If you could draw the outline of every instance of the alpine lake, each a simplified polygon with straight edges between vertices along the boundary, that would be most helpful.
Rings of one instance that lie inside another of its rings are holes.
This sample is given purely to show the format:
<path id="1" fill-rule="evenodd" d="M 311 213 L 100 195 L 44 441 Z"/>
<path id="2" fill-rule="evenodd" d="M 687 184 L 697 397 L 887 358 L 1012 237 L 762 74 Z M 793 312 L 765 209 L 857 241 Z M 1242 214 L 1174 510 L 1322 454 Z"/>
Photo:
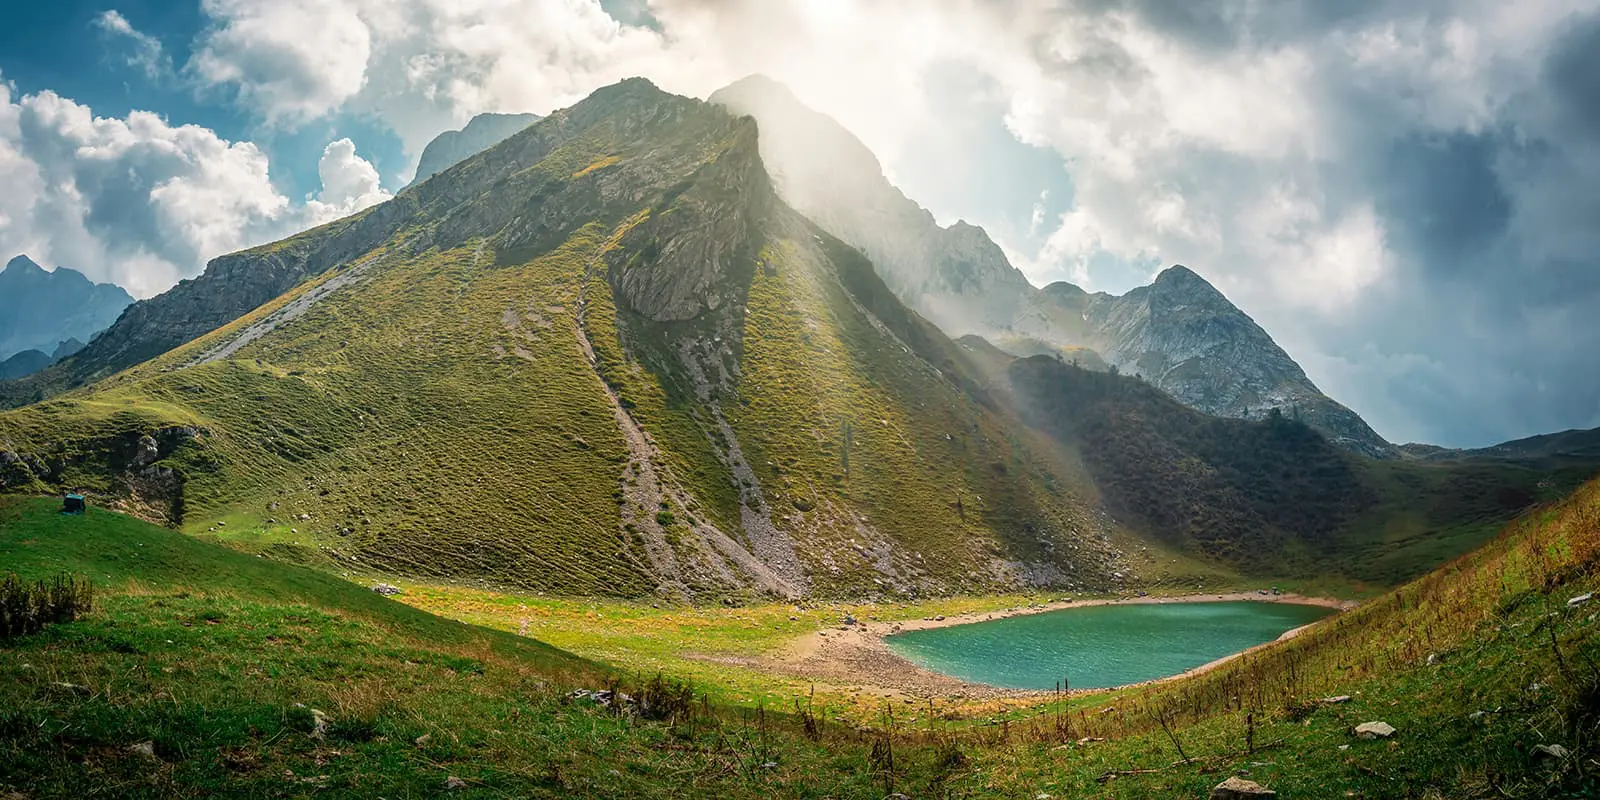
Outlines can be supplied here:
<path id="1" fill-rule="evenodd" d="M 1050 690 L 1064 683 L 1073 690 L 1107 688 L 1170 677 L 1278 638 L 1285 632 L 1312 623 L 1335 612 L 1325 607 L 1284 602 L 1220 601 L 1126 603 L 1086 606 L 899 633 L 884 639 L 894 653 L 924 668 L 966 681 L 1013 689 Z"/>

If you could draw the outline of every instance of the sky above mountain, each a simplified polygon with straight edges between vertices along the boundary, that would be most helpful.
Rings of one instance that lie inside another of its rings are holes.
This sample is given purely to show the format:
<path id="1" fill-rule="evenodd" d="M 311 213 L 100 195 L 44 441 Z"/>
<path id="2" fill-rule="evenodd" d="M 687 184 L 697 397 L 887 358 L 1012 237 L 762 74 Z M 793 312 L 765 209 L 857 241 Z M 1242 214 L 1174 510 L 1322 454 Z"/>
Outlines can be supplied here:
<path id="1" fill-rule="evenodd" d="M 1600 1 L 1357 0 L 1353 2 L 1220 0 L 603 0 L 66 0 L 49 4 L 6 3 L 0 19 L 0 258 L 23 252 L 148 296 L 200 271 L 207 259 L 378 203 L 406 183 L 427 140 L 483 111 L 550 113 L 619 78 L 643 74 L 668 90 L 701 97 L 753 71 L 772 76 L 855 132 L 878 154 L 891 178 L 946 223 L 962 218 L 985 227 L 1036 284 L 1066 279 L 1092 290 L 1125 291 L 1172 262 L 1193 266 L 1268 329 L 1326 392 L 1357 410 L 1388 438 L 1467 446 L 1567 427 L 1600 426 L 1600 321 L 1600 111 Z"/>

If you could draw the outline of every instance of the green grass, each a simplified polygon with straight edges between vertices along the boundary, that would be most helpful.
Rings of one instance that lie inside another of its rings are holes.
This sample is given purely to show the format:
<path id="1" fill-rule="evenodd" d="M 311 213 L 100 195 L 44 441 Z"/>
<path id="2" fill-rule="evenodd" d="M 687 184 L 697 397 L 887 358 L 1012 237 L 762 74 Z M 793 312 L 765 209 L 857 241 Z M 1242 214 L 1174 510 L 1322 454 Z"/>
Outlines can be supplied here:
<path id="1" fill-rule="evenodd" d="M 1600 483 L 1591 483 L 1570 499 L 1530 515 L 1473 555 L 1246 659 L 1186 680 L 969 717 L 957 704 L 936 699 L 931 715 L 900 704 L 884 707 L 869 729 L 819 713 L 815 738 L 776 696 L 735 705 L 746 687 L 722 684 L 711 702 L 659 721 L 617 715 L 564 697 L 569 686 L 603 687 L 610 670 L 527 638 L 435 617 L 319 572 L 240 553 L 95 508 L 83 517 L 58 515 L 52 500 L 0 500 L 0 559 L 26 578 L 74 572 L 95 581 L 98 608 L 85 618 L 0 644 L 0 785 L 43 798 L 97 792 L 115 796 L 287 795 L 412 796 L 438 793 L 449 775 L 465 780 L 464 796 L 605 797 L 882 797 L 892 788 L 915 797 L 1194 797 L 1238 769 L 1291 797 L 1585 797 L 1600 787 L 1578 760 L 1544 763 L 1530 754 L 1533 744 L 1559 744 L 1592 759 L 1600 715 L 1600 625 L 1592 605 L 1568 608 L 1566 598 L 1600 586 Z M 663 609 L 506 597 L 411 586 L 407 599 L 502 626 L 515 613 L 537 618 L 540 631 L 612 647 L 621 661 L 665 660 L 670 644 L 729 652 L 761 652 L 775 640 L 823 623 L 827 610 L 776 620 L 777 609 Z M 1351 737 L 1349 727 L 1376 718 L 1400 729 L 1394 740 L 1367 743 Z M 891 729 L 896 768 L 871 755 Z M 1185 764 L 1156 720 L 1166 717 L 1191 762 Z M 989 597 L 941 607 L 947 611 L 1007 601 Z M 1311 702 L 1332 693 L 1354 696 L 1346 705 Z M 1253 716 L 1255 752 L 1246 749 L 1246 713 Z M 127 749 L 149 740 L 158 762 Z M 710 661 L 700 692 L 721 679 Z M 311 708 L 330 719 L 319 738 Z M 649 625 L 655 643 L 626 631 Z M 929 606 L 880 613 L 927 613 Z M 682 614 L 676 631 L 661 624 Z"/>

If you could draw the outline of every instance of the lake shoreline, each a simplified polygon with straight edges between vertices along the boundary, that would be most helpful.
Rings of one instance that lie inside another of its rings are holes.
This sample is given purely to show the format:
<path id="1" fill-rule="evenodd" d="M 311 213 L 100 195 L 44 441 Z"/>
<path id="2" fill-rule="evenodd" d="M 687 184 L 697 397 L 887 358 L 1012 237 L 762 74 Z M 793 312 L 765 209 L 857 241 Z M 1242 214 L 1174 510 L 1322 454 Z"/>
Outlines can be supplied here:
<path id="1" fill-rule="evenodd" d="M 785 649 L 761 659 L 763 668 L 782 674 L 835 685 L 851 693 L 914 698 L 940 697 L 967 700 L 983 700 L 1053 696 L 1049 690 L 1009 689 L 965 681 L 920 667 L 890 650 L 885 640 L 888 636 L 908 631 L 940 628 L 1068 609 L 1115 605 L 1253 601 L 1317 606 L 1342 612 L 1360 605 L 1355 601 L 1291 594 L 1264 594 L 1257 592 L 1224 593 L 1126 598 L 1097 598 L 1046 603 L 995 611 L 897 621 L 860 620 L 857 624 L 810 633 L 790 643 Z M 1200 674 L 1267 645 L 1270 641 L 1177 674 L 1128 686 L 1146 685 Z M 1274 641 L 1290 639 L 1310 626 L 1304 625 L 1285 632 Z M 1113 688 L 1075 690 L 1073 694 L 1106 692 Z"/>

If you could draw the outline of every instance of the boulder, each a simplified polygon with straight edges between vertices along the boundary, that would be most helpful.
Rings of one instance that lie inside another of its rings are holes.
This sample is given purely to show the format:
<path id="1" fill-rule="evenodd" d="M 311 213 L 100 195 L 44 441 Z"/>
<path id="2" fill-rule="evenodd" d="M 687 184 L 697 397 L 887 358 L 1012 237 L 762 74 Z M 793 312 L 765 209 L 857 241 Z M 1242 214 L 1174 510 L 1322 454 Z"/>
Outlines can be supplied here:
<path id="1" fill-rule="evenodd" d="M 160 457 L 158 444 L 154 438 L 147 434 L 140 437 L 136 444 L 134 454 L 130 463 L 132 468 L 141 468 L 155 462 Z"/>
<path id="2" fill-rule="evenodd" d="M 1361 723 L 1355 727 L 1354 732 L 1358 738 L 1369 740 L 1383 738 L 1388 738 L 1394 735 L 1397 729 L 1385 722 L 1378 721 Z"/>
<path id="3" fill-rule="evenodd" d="M 458 790 L 466 788 L 467 784 L 461 779 L 455 776 L 448 776 L 444 783 L 445 790 Z"/>
<path id="4" fill-rule="evenodd" d="M 1566 604 L 1569 607 L 1576 607 L 1588 602 L 1592 599 L 1594 593 L 1586 593 L 1570 598 Z"/>
<path id="5" fill-rule="evenodd" d="M 380 582 L 372 586 L 372 591 L 385 596 L 392 596 L 404 593 L 400 588 L 390 584 Z"/>
<path id="6" fill-rule="evenodd" d="M 1234 776 L 1227 779 L 1213 788 L 1209 796 L 1210 800 L 1247 800 L 1265 798 L 1277 798 L 1276 792 L 1249 780 Z"/>
<path id="7" fill-rule="evenodd" d="M 1337 695 L 1323 698 L 1319 701 L 1324 704 L 1340 704 L 1348 702 L 1353 698 L 1349 695 Z"/>

